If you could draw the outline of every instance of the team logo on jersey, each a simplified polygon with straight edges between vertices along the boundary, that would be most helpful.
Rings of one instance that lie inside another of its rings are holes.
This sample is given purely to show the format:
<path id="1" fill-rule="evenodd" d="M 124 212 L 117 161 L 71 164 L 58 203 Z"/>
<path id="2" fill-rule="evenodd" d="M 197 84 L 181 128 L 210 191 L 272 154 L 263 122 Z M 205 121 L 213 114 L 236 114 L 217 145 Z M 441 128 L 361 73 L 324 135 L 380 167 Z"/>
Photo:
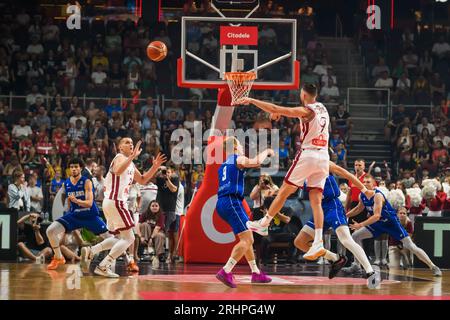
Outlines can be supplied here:
<path id="1" fill-rule="evenodd" d="M 323 147 L 327 145 L 327 141 L 328 140 L 324 139 L 324 135 L 320 134 L 322 135 L 320 135 L 316 138 L 312 139 L 312 143 L 313 145 Z"/>

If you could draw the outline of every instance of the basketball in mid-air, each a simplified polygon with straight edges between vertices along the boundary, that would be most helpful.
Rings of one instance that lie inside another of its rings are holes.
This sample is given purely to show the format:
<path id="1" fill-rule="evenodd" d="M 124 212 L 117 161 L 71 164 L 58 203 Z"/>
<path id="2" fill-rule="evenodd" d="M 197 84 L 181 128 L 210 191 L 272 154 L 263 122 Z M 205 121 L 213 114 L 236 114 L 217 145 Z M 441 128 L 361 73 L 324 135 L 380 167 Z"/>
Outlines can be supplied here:
<path id="1" fill-rule="evenodd" d="M 147 47 L 147 56 L 153 61 L 157 62 L 163 60 L 167 55 L 167 51 L 168 53 L 167 47 L 163 42 L 159 41 L 152 41 Z"/>

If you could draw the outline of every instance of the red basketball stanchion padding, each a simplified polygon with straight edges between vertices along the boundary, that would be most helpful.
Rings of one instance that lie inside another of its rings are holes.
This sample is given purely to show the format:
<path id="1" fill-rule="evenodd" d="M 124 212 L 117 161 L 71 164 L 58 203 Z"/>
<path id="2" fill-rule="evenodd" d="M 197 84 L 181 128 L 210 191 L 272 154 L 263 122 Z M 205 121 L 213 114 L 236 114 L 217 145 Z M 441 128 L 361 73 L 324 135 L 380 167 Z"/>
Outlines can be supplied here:
<path id="1" fill-rule="evenodd" d="M 184 252 L 184 258 L 186 263 L 225 263 L 229 257 L 232 248 L 237 242 L 237 238 L 233 233 L 231 228 L 217 213 L 215 209 L 217 201 L 218 181 L 218 171 L 225 158 L 223 151 L 222 145 L 224 137 L 220 136 L 211 136 L 208 141 L 207 152 L 208 156 L 204 179 L 186 214 L 186 222 L 183 236 Z M 218 104 L 217 108 L 229 107 L 231 103 L 231 96 L 228 89 L 219 89 Z M 250 208 L 244 199 L 243 204 L 248 215 L 250 215 Z M 211 159 L 215 160 L 211 164 Z M 220 156 L 218 152 L 222 153 Z"/>

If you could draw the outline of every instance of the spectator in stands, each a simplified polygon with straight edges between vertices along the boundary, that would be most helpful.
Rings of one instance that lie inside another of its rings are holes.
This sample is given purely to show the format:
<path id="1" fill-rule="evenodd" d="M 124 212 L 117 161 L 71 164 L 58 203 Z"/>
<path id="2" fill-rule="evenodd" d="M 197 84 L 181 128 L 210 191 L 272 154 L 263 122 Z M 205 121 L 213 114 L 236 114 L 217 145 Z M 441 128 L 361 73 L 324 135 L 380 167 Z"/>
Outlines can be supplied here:
<path id="1" fill-rule="evenodd" d="M 434 44 L 432 48 L 432 53 L 436 58 L 440 59 L 444 58 L 447 53 L 450 52 L 450 46 L 445 40 L 444 36 L 440 36 L 437 42 L 435 43 Z"/>
<path id="2" fill-rule="evenodd" d="M 324 75 L 328 75 L 328 71 L 331 67 L 328 63 L 328 61 L 326 57 L 324 57 L 321 62 L 314 67 L 313 72 L 314 73 L 320 77 L 321 77 Z"/>
<path id="3" fill-rule="evenodd" d="M 85 142 L 88 137 L 87 129 L 85 128 L 83 128 L 83 123 L 81 119 L 77 119 L 75 122 L 75 127 L 71 126 L 68 131 L 68 138 L 73 141 L 80 139 L 84 140 Z"/>
<path id="4" fill-rule="evenodd" d="M 71 118 L 70 116 L 69 123 L 75 127 L 77 119 L 82 121 L 82 127 L 86 129 L 87 119 L 83 114 L 83 109 L 80 107 L 76 107 L 74 111 L 75 111 L 75 113 Z"/>
<path id="5" fill-rule="evenodd" d="M 439 141 L 441 141 L 444 147 L 449 148 L 450 146 L 450 137 L 446 135 L 446 128 L 443 127 L 439 129 L 438 134 L 434 137 L 433 138 L 433 142 L 435 143 Z"/>
<path id="6" fill-rule="evenodd" d="M 336 150 L 335 153 L 337 154 L 338 158 L 338 165 L 339 165 L 347 169 L 347 151 L 344 146 L 343 144 L 339 144 L 336 146 Z"/>
<path id="7" fill-rule="evenodd" d="M 30 209 L 32 212 L 36 212 L 38 213 L 42 212 L 43 204 L 43 199 L 44 199 L 42 190 L 41 188 L 36 186 L 36 181 L 35 177 L 31 176 L 30 176 L 29 180 L 29 184 L 27 188 L 27 191 L 30 197 Z"/>
<path id="8" fill-rule="evenodd" d="M 140 114 L 140 118 L 142 118 L 147 114 L 148 110 L 152 110 L 153 113 L 157 119 L 160 119 L 161 117 L 161 110 L 157 102 L 150 96 L 146 98 L 146 104 L 141 107 L 139 114 Z"/>
<path id="9" fill-rule="evenodd" d="M 32 123 L 31 121 L 31 126 L 35 128 L 44 125 L 48 128 L 52 127 L 51 126 L 51 120 L 49 116 L 47 115 L 47 111 L 45 107 L 44 106 L 40 106 L 38 110 L 38 112 L 33 118 Z"/>
<path id="10" fill-rule="evenodd" d="M 444 146 L 442 142 L 443 141 L 438 141 L 434 143 L 432 147 L 433 149 L 431 156 L 431 157 L 434 162 L 438 162 L 440 157 L 445 156 L 443 157 L 448 157 L 448 151 Z"/>
<path id="11" fill-rule="evenodd" d="M 405 152 L 401 157 L 400 155 L 399 168 L 399 173 L 401 174 L 405 171 L 409 171 L 413 177 L 415 175 L 417 167 L 417 163 L 416 162 L 412 157 L 411 153 L 407 152 Z"/>
<path id="12" fill-rule="evenodd" d="M 317 86 L 319 86 L 319 79 L 318 75 L 314 73 L 312 67 L 308 67 L 306 71 L 307 72 L 302 73 L 301 78 L 302 85 L 303 84 L 313 84 Z"/>
<path id="13" fill-rule="evenodd" d="M 404 63 L 402 59 L 399 59 L 396 66 L 394 68 L 391 75 L 393 79 L 394 83 L 397 83 L 399 78 L 403 75 L 402 74 L 406 73 L 406 69 Z"/>
<path id="14" fill-rule="evenodd" d="M 423 56 L 419 59 L 419 63 L 420 71 L 424 73 L 425 74 L 431 74 L 433 69 L 433 60 L 428 49 L 423 52 Z"/>
<path id="15" fill-rule="evenodd" d="M 19 160 L 16 154 L 12 154 L 10 158 L 10 160 L 4 167 L 3 171 L 3 175 L 9 178 L 10 177 L 14 176 L 16 171 L 19 172 L 23 172 L 23 169 L 19 162 Z M 17 179 L 14 177 L 14 181 Z"/>
<path id="16" fill-rule="evenodd" d="M 417 104 L 422 105 L 426 105 L 430 103 L 430 92 L 428 80 L 425 78 L 423 74 L 420 74 L 418 78 L 415 81 L 413 87 L 413 93 L 416 105 Z"/>
<path id="17" fill-rule="evenodd" d="M 411 85 L 411 80 L 408 78 L 406 73 L 403 73 L 396 83 L 395 98 L 400 104 L 406 100 L 404 99 L 408 99 L 410 95 Z"/>
<path id="18" fill-rule="evenodd" d="M 323 87 L 322 88 L 320 92 L 321 99 L 323 99 L 325 103 L 334 101 L 338 100 L 340 95 L 338 87 L 335 85 L 332 79 L 328 79 L 328 85 Z"/>
<path id="19" fill-rule="evenodd" d="M 123 111 L 122 107 L 120 105 L 119 99 L 115 98 L 112 98 L 105 108 L 106 109 L 104 109 L 107 114 L 108 118 L 111 118 L 114 112 L 118 113 L 122 113 Z"/>
<path id="20" fill-rule="evenodd" d="M 406 69 L 409 76 L 410 75 L 414 75 L 417 73 L 418 61 L 418 56 L 411 50 L 413 49 L 408 49 L 406 53 L 407 54 L 404 54 L 402 58 Z"/>
<path id="21" fill-rule="evenodd" d="M 389 77 L 389 75 L 387 71 L 385 71 L 381 73 L 381 77 L 378 78 L 375 83 L 375 88 L 384 89 L 393 89 L 393 81 L 391 77 Z M 382 104 L 384 98 L 387 97 L 385 91 L 377 91 L 378 103 Z"/>
<path id="22" fill-rule="evenodd" d="M 155 258 L 152 263 L 153 268 L 159 268 L 159 262 L 163 261 L 165 238 L 166 227 L 165 222 L 166 220 L 165 215 L 160 206 L 158 201 L 154 200 L 149 203 L 149 210 L 141 214 L 139 223 L 141 236 L 141 243 L 147 247 L 149 252 L 151 247 L 154 247 L 155 254 Z"/>
<path id="23" fill-rule="evenodd" d="M 36 103 L 36 100 L 39 98 L 43 100 L 44 97 L 43 96 L 39 91 L 39 89 L 38 85 L 34 85 L 31 87 L 31 91 L 26 97 L 26 102 L 28 107 Z"/>
<path id="24" fill-rule="evenodd" d="M 423 129 L 427 129 L 429 134 L 433 136 L 436 132 L 436 130 L 435 126 L 431 123 L 430 124 L 427 117 L 422 117 L 421 122 L 421 123 L 417 125 L 417 131 L 418 133 L 422 133 L 423 131 Z"/>
<path id="25" fill-rule="evenodd" d="M 420 164 L 424 161 L 428 161 L 431 157 L 431 149 L 429 145 L 425 141 L 425 140 L 419 138 L 416 143 L 414 155 L 413 153 L 413 159 L 416 159 Z"/>
<path id="26" fill-rule="evenodd" d="M 61 169 L 56 169 L 54 178 L 51 180 L 49 190 L 49 197 L 50 205 L 52 205 L 56 195 L 59 190 L 62 186 L 64 182 L 64 181 L 62 178 L 62 174 Z"/>
<path id="27" fill-rule="evenodd" d="M 30 126 L 26 124 L 26 122 L 25 118 L 20 118 L 19 123 L 18 125 L 14 125 L 12 132 L 12 135 L 14 139 L 19 139 L 25 137 L 31 136 L 33 132 L 32 131 Z"/>
<path id="28" fill-rule="evenodd" d="M 27 189 L 25 179 L 25 175 L 22 171 L 16 170 L 13 175 L 13 183 L 9 184 L 8 189 L 8 207 L 16 209 L 22 211 L 30 212 L 30 196 Z"/>
<path id="29" fill-rule="evenodd" d="M 390 69 L 389 68 L 386 64 L 384 58 L 380 57 L 378 59 L 378 63 L 377 65 L 373 67 L 371 75 L 372 75 L 372 78 L 376 80 L 382 77 L 385 72 L 388 74 L 390 73 Z"/>
<path id="30" fill-rule="evenodd" d="M 400 155 L 410 152 L 414 146 L 412 137 L 410 131 L 411 130 L 407 127 L 403 127 L 402 131 L 398 139 L 397 140 L 397 148 L 400 153 Z"/>
<path id="31" fill-rule="evenodd" d="M 102 63 L 98 63 L 95 67 L 95 71 L 91 73 L 91 78 L 92 82 L 90 84 L 90 88 L 96 90 L 105 89 L 108 79 L 107 75 L 104 70 L 103 68 L 103 64 Z"/>
<path id="32" fill-rule="evenodd" d="M 444 82 L 441 78 L 439 73 L 434 73 L 430 81 L 430 93 L 432 100 L 436 106 L 437 105 L 438 105 L 442 99 L 446 96 L 446 87 Z"/>
<path id="33" fill-rule="evenodd" d="M 338 131 L 341 137 L 341 138 L 345 139 L 346 142 L 349 142 L 351 138 L 353 125 L 350 114 L 345 110 L 345 106 L 342 103 L 338 105 L 336 112 L 334 112 L 331 116 L 331 120 L 332 128 L 333 128 Z"/>
<path id="34" fill-rule="evenodd" d="M 180 121 L 184 120 L 184 114 L 183 110 L 179 105 L 179 101 L 175 99 L 172 99 L 172 101 L 170 107 L 166 107 L 163 115 L 165 120 L 169 119 L 171 112 L 175 112 L 176 114 L 176 120 L 178 121 Z"/>
<path id="35" fill-rule="evenodd" d="M 18 242 L 18 247 L 19 251 L 24 258 L 27 258 L 34 262 L 34 261 L 38 261 L 44 263 L 45 259 L 52 255 L 52 251 L 48 244 L 48 240 L 44 238 L 45 236 L 43 232 L 41 232 L 41 225 L 42 219 L 39 214 L 35 213 L 30 213 L 32 214 L 27 214 L 20 218 L 17 222 L 21 236 L 21 241 Z"/>

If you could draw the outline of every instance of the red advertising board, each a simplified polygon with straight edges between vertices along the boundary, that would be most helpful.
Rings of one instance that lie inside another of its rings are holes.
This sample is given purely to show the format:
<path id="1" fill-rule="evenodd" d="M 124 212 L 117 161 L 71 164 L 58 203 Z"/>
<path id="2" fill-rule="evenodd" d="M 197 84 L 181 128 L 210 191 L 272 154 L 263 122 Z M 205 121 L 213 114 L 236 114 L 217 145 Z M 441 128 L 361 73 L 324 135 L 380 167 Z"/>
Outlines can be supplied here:
<path id="1" fill-rule="evenodd" d="M 258 37 L 258 30 L 256 26 L 246 27 L 220 26 L 220 45 L 257 45 Z"/>

